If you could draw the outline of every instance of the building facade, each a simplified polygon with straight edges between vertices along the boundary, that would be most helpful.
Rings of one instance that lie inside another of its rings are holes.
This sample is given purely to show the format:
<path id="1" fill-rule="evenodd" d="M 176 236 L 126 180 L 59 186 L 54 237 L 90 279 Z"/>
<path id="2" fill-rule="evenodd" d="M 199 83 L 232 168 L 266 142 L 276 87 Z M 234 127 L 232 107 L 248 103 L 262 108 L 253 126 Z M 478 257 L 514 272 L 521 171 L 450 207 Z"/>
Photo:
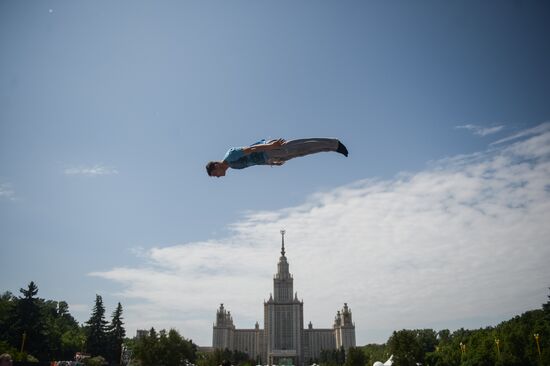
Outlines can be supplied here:
<path id="1" fill-rule="evenodd" d="M 303 308 L 303 301 L 299 300 L 293 289 L 293 277 L 290 273 L 284 245 L 284 231 L 281 230 L 282 238 L 281 254 L 273 281 L 273 291 L 268 300 L 264 302 L 264 329 L 260 329 L 257 321 L 253 329 L 236 329 L 231 313 L 221 304 L 216 314 L 216 318 L 213 328 L 213 348 L 235 350 L 247 353 L 252 358 L 263 364 L 274 365 L 272 364 L 301 365 L 310 364 L 319 357 L 322 350 L 335 350 L 343 348 L 347 351 L 351 347 L 355 347 L 355 326 L 352 320 L 352 314 L 346 303 L 340 312 L 338 311 L 332 328 L 322 329 L 314 329 L 310 321 L 308 328 L 304 328 Z"/>

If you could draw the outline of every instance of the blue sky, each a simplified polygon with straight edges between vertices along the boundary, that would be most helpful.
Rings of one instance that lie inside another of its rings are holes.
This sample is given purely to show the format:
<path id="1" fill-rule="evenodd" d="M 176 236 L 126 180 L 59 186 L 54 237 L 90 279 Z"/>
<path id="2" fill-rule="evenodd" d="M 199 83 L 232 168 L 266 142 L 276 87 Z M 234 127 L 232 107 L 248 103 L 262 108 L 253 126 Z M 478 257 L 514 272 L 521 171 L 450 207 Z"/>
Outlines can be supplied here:
<path id="1" fill-rule="evenodd" d="M 68 301 L 80 321 L 86 320 L 96 293 L 102 294 L 110 312 L 119 300 L 125 305 L 128 329 L 174 326 L 203 346 L 209 344 L 212 321 L 219 301 L 228 304 L 238 326 L 249 327 L 261 316 L 261 299 L 268 297 L 278 255 L 280 225 L 288 229 L 288 254 L 298 293 L 304 293 L 307 317 L 320 327 L 329 327 L 335 311 L 347 300 L 355 314 L 358 343 L 384 342 L 394 328 L 431 326 L 441 328 L 489 325 L 541 304 L 546 296 L 548 271 L 539 266 L 548 256 L 548 189 L 547 150 L 550 90 L 549 4 L 542 2 L 488 1 L 438 2 L 335 2 L 87 1 L 0 2 L 0 244 L 5 259 L 0 270 L 1 290 L 16 291 L 34 279 L 43 297 Z M 453 286 L 462 264 L 475 262 L 487 286 L 505 272 L 500 260 L 474 261 L 499 241 L 503 257 L 513 254 L 527 234 L 533 247 L 522 260 L 517 277 L 534 279 L 508 289 L 510 303 L 484 297 L 488 287 L 464 285 L 464 314 L 446 302 L 431 310 L 432 318 L 419 314 L 438 293 L 425 294 L 403 314 L 379 298 L 400 300 L 399 292 L 406 287 L 423 294 L 427 279 L 419 275 L 417 283 L 402 284 L 397 272 L 425 266 L 439 239 L 449 251 L 481 241 L 487 246 L 472 248 L 474 259 L 461 251 L 445 265 L 456 269 L 439 286 Z M 271 137 L 297 138 L 338 136 L 349 148 L 350 158 L 326 153 L 290 162 L 281 168 L 255 167 L 214 180 L 205 174 L 206 161 L 222 158 L 227 149 Z M 464 201 L 448 204 L 449 195 L 493 206 L 498 212 L 489 223 L 464 208 Z M 512 192 L 490 185 L 491 195 L 479 191 L 486 169 L 494 170 L 494 184 L 504 179 L 519 190 Z M 332 289 L 316 279 L 315 269 L 326 265 L 336 274 Z M 448 220 L 451 237 L 432 230 L 448 212 L 458 214 Z M 424 225 L 414 221 L 427 203 L 439 207 Z M 220 279 L 216 264 L 244 270 Z M 359 288 L 340 289 L 350 276 L 358 278 Z M 439 197 L 437 187 L 446 187 L 442 176 L 456 183 Z M 348 219 L 343 222 L 330 214 L 318 216 L 318 206 Z M 480 178 L 468 186 L 455 185 L 465 177 Z M 395 257 L 377 247 L 385 243 L 396 249 Z M 410 216 L 391 216 L 388 206 Z M 182 291 L 174 298 L 169 296 L 170 285 Z M 528 183 L 513 181 L 520 170 Z M 511 225 L 512 219 L 530 218 L 521 225 Z M 533 160 L 537 163 L 527 172 L 523 162 Z M 389 310 L 379 316 L 373 304 Z M 350 257 L 365 260 L 349 266 Z M 358 205 L 348 195 L 363 197 Z M 188 267 L 169 262 L 172 256 Z M 463 222 L 476 222 L 474 231 Z"/>

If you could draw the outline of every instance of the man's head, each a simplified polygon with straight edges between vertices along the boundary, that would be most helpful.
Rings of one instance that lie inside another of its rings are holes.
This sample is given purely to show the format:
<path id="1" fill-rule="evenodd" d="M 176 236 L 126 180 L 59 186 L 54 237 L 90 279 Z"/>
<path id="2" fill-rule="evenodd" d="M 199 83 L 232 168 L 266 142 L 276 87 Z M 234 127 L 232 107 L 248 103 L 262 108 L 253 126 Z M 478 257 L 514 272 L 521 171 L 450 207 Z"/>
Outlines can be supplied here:
<path id="1" fill-rule="evenodd" d="M 10 354 L 5 353 L 0 355 L 0 366 L 11 366 L 12 364 L 12 359 L 10 355 Z"/>
<path id="2" fill-rule="evenodd" d="M 225 176 L 227 168 L 228 168 L 226 164 L 223 163 L 225 162 L 215 161 L 211 161 L 206 165 L 206 169 L 209 176 L 218 177 Z"/>

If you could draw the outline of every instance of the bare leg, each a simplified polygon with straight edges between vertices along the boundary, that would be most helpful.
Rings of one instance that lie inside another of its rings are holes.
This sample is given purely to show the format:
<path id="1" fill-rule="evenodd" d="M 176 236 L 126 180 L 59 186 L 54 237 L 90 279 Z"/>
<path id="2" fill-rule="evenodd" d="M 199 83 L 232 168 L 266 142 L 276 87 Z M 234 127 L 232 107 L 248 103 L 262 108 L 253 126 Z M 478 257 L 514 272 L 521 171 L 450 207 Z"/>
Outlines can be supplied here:
<path id="1" fill-rule="evenodd" d="M 280 161 L 286 161 L 294 158 L 322 152 L 337 151 L 339 140 L 326 138 L 311 138 L 307 139 L 298 139 L 285 142 L 280 148 L 266 152 L 270 160 L 275 162 Z"/>

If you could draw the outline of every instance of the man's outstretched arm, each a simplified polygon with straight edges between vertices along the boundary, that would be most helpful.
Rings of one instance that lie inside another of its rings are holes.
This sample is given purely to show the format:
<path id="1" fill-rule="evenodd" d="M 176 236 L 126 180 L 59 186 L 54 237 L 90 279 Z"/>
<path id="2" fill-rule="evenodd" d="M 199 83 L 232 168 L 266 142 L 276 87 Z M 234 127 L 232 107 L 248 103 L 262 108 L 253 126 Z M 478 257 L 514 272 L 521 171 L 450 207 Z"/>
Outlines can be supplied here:
<path id="1" fill-rule="evenodd" d="M 278 140 L 274 140 L 269 143 L 256 145 L 245 147 L 242 149 L 244 153 L 245 154 L 249 154 L 255 152 L 262 152 L 272 150 L 280 147 L 285 141 L 284 139 L 276 139 Z"/>

